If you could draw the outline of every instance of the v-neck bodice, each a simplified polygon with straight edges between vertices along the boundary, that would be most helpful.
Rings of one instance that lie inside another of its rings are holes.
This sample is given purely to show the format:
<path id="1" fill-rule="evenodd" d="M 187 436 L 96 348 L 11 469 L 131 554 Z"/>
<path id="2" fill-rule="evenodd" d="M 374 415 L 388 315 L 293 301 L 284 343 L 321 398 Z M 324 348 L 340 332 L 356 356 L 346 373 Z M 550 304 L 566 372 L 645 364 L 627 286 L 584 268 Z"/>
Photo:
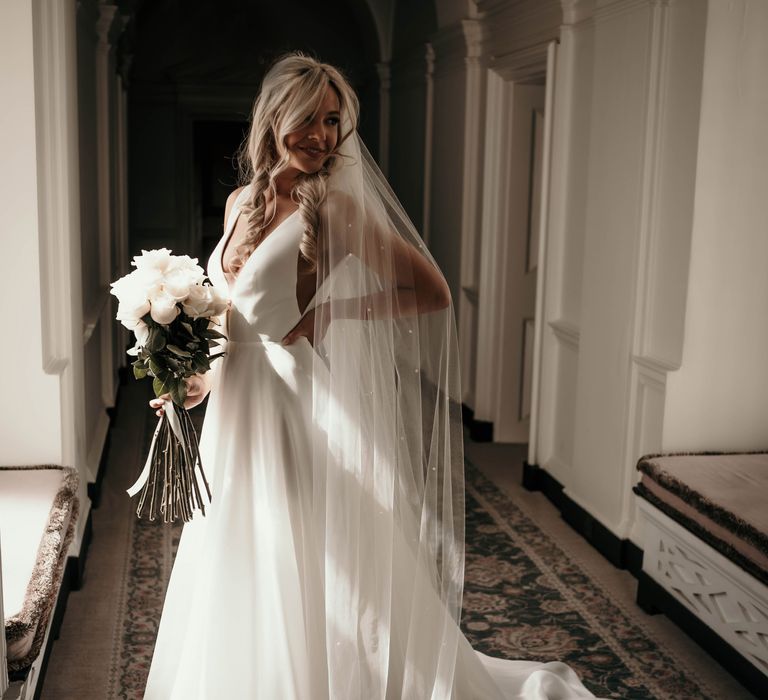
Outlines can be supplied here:
<path id="1" fill-rule="evenodd" d="M 208 260 L 208 275 L 211 283 L 232 301 L 225 330 L 230 341 L 239 342 L 279 341 L 297 323 L 301 316 L 296 297 L 297 270 L 299 247 L 303 231 L 302 220 L 297 211 L 287 217 L 263 239 L 243 265 L 233 283 L 229 284 L 223 271 L 222 258 L 224 249 L 231 237 L 248 187 L 240 193 L 233 206 L 226 224 L 224 234 Z"/>

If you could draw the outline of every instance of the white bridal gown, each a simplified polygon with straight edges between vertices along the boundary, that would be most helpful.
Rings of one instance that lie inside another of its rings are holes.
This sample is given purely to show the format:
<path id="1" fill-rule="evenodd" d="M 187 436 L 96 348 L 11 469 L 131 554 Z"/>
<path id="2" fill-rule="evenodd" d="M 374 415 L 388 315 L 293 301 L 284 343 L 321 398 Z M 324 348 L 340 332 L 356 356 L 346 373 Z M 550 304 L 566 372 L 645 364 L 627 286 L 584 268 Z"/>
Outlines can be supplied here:
<path id="1" fill-rule="evenodd" d="M 428 698 L 405 696 L 397 682 L 390 683 L 385 695 L 358 689 L 343 696 L 330 690 L 326 632 L 345 617 L 326 608 L 322 558 L 311 522 L 311 441 L 312 345 L 304 338 L 285 348 L 278 342 L 301 318 L 295 295 L 298 253 L 302 230 L 299 213 L 292 214 L 264 239 L 246 263 L 230 290 L 221 268 L 222 250 L 240 211 L 235 203 L 223 237 L 210 258 L 208 272 L 212 283 L 228 293 L 233 303 L 228 317 L 226 356 L 218 361 L 201 438 L 202 462 L 212 490 L 213 502 L 184 527 L 167 591 L 144 700 L 510 700 L 559 700 L 592 697 L 569 666 L 559 662 L 504 661 L 479 654 L 460 634 L 454 684 Z M 393 679 L 403 662 L 394 651 L 389 662 Z"/>

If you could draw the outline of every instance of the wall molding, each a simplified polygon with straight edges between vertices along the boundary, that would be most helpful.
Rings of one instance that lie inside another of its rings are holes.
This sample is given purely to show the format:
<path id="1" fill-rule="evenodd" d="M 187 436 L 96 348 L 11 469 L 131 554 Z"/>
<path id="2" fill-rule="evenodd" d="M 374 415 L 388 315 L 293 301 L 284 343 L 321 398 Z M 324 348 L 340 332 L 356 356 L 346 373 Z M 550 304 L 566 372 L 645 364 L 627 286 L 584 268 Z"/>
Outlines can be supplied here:
<path id="1" fill-rule="evenodd" d="M 109 287 L 102 286 L 96 299 L 92 301 L 90 308 L 86 310 L 83 315 L 83 324 L 82 341 L 84 346 L 88 344 L 95 330 L 101 321 L 105 311 L 105 307 L 109 304 L 110 298 Z"/>
<path id="2" fill-rule="evenodd" d="M 491 56 L 488 61 L 489 67 L 500 74 L 504 79 L 510 81 L 519 80 L 546 79 L 547 69 L 548 53 L 551 40 L 545 40 L 520 49 L 516 49 L 512 51 Z"/>
<path id="3" fill-rule="evenodd" d="M 596 0 L 594 10 L 592 15 L 595 23 L 601 23 L 614 20 L 624 15 L 633 13 L 653 5 L 668 5 L 670 0 Z"/>
<path id="4" fill-rule="evenodd" d="M 669 372 L 679 369 L 681 365 L 677 363 L 670 362 L 664 359 L 643 355 L 633 355 L 632 360 L 635 364 L 650 371 L 659 373 L 664 375 Z"/>
<path id="5" fill-rule="evenodd" d="M 552 330 L 555 336 L 559 341 L 575 350 L 579 350 L 580 330 L 576 325 L 563 319 L 558 319 L 549 322 L 548 324 Z"/>

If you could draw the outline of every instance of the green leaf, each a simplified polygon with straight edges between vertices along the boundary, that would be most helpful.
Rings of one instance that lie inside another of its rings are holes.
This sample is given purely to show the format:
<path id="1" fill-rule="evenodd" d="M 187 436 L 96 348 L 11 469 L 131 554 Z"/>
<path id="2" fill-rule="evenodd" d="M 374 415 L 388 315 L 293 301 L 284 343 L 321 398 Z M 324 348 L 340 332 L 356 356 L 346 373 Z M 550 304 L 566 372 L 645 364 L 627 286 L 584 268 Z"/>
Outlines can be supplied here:
<path id="1" fill-rule="evenodd" d="M 191 353 L 176 346 L 176 345 L 169 344 L 165 346 L 169 351 L 180 357 L 184 357 L 187 358 L 192 357 Z"/>
<path id="2" fill-rule="evenodd" d="M 162 326 L 156 325 L 154 328 L 150 329 L 150 335 L 146 347 L 152 352 L 157 352 L 163 349 L 166 345 L 166 332 Z"/>
<path id="3" fill-rule="evenodd" d="M 178 373 L 181 367 L 183 366 L 181 362 L 177 360 L 170 356 L 167 356 L 165 359 L 167 365 L 170 370 L 175 373 Z"/>
<path id="4" fill-rule="evenodd" d="M 137 379 L 142 379 L 147 377 L 148 373 L 146 368 L 138 366 L 134 363 L 133 368 L 134 377 Z"/>
<path id="5" fill-rule="evenodd" d="M 154 355 L 149 358 L 148 364 L 149 370 L 153 376 L 157 377 L 161 376 L 167 372 L 166 368 L 158 362 L 159 357 Z"/>
<path id="6" fill-rule="evenodd" d="M 174 403 L 182 408 L 187 394 L 186 383 L 183 379 L 181 380 L 173 381 L 170 385 L 170 391 L 171 397 Z"/>
<path id="7" fill-rule="evenodd" d="M 210 339 L 225 339 L 226 337 L 225 335 L 214 329 L 207 329 L 200 334 L 203 338 Z"/>
<path id="8" fill-rule="evenodd" d="M 157 398 L 161 396 L 169 391 L 168 380 L 164 381 L 157 377 L 153 378 L 153 390 Z"/>

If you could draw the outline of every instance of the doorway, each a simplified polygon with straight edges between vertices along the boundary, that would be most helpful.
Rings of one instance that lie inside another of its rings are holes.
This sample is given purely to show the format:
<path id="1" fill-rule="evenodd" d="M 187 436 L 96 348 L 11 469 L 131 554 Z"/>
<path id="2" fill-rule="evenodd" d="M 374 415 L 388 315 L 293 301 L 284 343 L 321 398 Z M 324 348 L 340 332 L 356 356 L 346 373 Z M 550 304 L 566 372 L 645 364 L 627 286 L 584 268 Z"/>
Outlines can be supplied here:
<path id="1" fill-rule="evenodd" d="M 529 62 L 525 71 L 497 66 L 488 73 L 487 109 L 477 351 L 475 420 L 490 423 L 494 442 L 528 443 L 535 406 L 538 343 L 537 339 L 538 291 L 541 287 L 539 259 L 545 222 L 548 137 L 551 122 L 547 102 L 547 54 L 544 46 L 541 63 L 533 69 Z"/>
<path id="2" fill-rule="evenodd" d="M 200 120 L 193 123 L 193 168 L 192 197 L 193 227 L 197 249 L 195 252 L 204 268 L 209 257 L 222 235 L 223 231 L 226 201 L 229 195 L 238 185 L 238 174 L 236 154 L 247 134 L 248 122 L 242 121 Z"/>

